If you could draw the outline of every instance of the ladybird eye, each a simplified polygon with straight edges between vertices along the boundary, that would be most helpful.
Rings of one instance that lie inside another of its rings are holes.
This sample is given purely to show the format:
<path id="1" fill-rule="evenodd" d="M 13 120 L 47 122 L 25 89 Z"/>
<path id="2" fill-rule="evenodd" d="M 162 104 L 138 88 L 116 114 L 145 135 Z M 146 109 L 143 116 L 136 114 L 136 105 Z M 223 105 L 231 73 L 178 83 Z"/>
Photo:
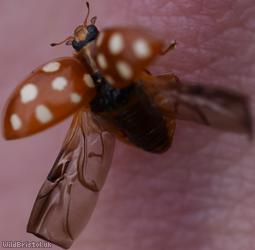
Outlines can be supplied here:
<path id="1" fill-rule="evenodd" d="M 87 27 L 87 31 L 90 33 L 96 33 L 94 34 L 98 33 L 98 31 L 95 25 L 90 25 Z"/>
<path id="2" fill-rule="evenodd" d="M 73 40 L 72 43 L 72 47 L 77 51 L 79 51 L 82 47 L 77 41 Z"/>

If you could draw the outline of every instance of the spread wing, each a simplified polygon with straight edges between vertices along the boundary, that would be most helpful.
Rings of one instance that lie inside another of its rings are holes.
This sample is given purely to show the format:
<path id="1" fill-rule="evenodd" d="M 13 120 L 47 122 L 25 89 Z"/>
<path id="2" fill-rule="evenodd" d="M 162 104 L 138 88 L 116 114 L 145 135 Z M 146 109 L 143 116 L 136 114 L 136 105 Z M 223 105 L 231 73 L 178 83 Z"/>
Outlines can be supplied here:
<path id="1" fill-rule="evenodd" d="M 143 77 L 143 82 L 147 82 L 148 84 L 144 83 L 144 87 L 153 95 L 157 104 L 165 115 L 171 117 L 174 115 L 177 119 L 195 122 L 215 128 L 227 131 L 239 133 L 245 133 L 251 135 L 252 131 L 251 116 L 249 108 L 249 102 L 247 97 L 239 93 L 222 88 L 210 87 L 195 83 L 181 82 L 173 75 L 163 75 L 155 77 L 145 73 Z"/>
<path id="2" fill-rule="evenodd" d="M 33 207 L 27 227 L 27 231 L 34 234 L 39 237 L 51 242 L 64 248 L 69 248 L 81 232 L 86 225 L 95 207 L 99 193 L 104 183 L 110 167 L 114 148 L 114 138 L 110 133 L 106 131 L 96 122 L 91 113 L 85 113 L 80 111 L 75 114 L 71 127 L 68 132 L 59 154 L 48 176 L 39 192 Z"/>
<path id="3" fill-rule="evenodd" d="M 4 115 L 4 122 L 3 126 L 4 136 L 7 139 L 16 139 L 34 134 L 54 125 L 69 116 L 82 107 L 88 107 L 90 100 L 92 100 L 96 94 L 93 84 L 93 81 L 89 74 L 89 70 L 78 60 L 72 57 L 65 57 L 56 59 L 41 66 L 36 69 L 25 79 L 19 84 L 10 97 L 6 104 Z"/>
<path id="4" fill-rule="evenodd" d="M 97 64 L 98 67 L 108 82 L 116 87 L 120 87 L 121 88 L 129 85 L 142 70 L 149 65 L 162 50 L 162 43 L 149 32 L 143 29 L 133 28 L 110 28 L 102 31 L 97 38 L 95 47 L 91 54 Z"/>

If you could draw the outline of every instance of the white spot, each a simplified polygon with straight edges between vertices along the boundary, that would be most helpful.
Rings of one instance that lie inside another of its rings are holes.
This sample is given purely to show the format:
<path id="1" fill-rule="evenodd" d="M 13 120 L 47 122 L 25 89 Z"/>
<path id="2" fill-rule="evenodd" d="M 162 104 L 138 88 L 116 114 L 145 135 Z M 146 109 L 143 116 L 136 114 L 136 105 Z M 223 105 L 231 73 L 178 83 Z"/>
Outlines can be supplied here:
<path id="1" fill-rule="evenodd" d="M 115 81 L 114 80 L 110 75 L 106 75 L 105 78 L 109 84 L 114 85 Z"/>
<path id="2" fill-rule="evenodd" d="M 68 84 L 68 82 L 66 78 L 64 77 L 59 77 L 55 78 L 52 82 L 52 88 L 55 90 L 59 91 L 63 91 Z"/>
<path id="3" fill-rule="evenodd" d="M 94 88 L 95 86 L 94 82 L 91 76 L 92 75 L 86 74 L 85 73 L 83 79 L 86 85 L 90 88 Z"/>
<path id="4" fill-rule="evenodd" d="M 120 33 L 117 33 L 113 34 L 109 41 L 109 48 L 110 52 L 114 55 L 116 55 L 122 52 L 124 48 L 124 41 L 122 35 Z"/>
<path id="5" fill-rule="evenodd" d="M 50 122 L 53 118 L 53 116 L 50 110 L 44 105 L 40 105 L 36 107 L 35 113 L 37 120 L 43 124 Z"/>
<path id="6" fill-rule="evenodd" d="M 21 98 L 21 102 L 26 103 L 30 102 L 31 101 L 35 100 L 38 94 L 38 90 L 36 86 L 34 84 L 30 83 L 27 84 L 21 88 L 20 93 Z"/>
<path id="7" fill-rule="evenodd" d="M 137 57 L 141 59 L 145 59 L 151 56 L 151 50 L 148 44 L 145 40 L 141 39 L 139 39 L 135 41 L 133 45 L 133 49 L 136 56 Z"/>
<path id="8" fill-rule="evenodd" d="M 51 62 L 47 64 L 42 68 L 43 71 L 48 73 L 49 72 L 55 72 L 59 70 L 61 65 L 59 62 Z"/>
<path id="9" fill-rule="evenodd" d="M 107 66 L 107 62 L 105 56 L 103 54 L 99 54 L 97 58 L 97 61 L 99 65 L 102 69 L 106 69 L 108 65 Z"/>
<path id="10" fill-rule="evenodd" d="M 101 32 L 98 37 L 96 43 L 97 47 L 100 47 L 102 45 L 104 38 L 104 34 L 105 33 Z"/>
<path id="11" fill-rule="evenodd" d="M 22 124 L 22 122 L 20 118 L 17 114 L 12 114 L 10 118 L 11 125 L 14 130 L 19 130 L 21 128 Z"/>
<path id="12" fill-rule="evenodd" d="M 80 95 L 76 93 L 71 93 L 70 98 L 72 103 L 80 103 L 82 99 Z"/>
<path id="13" fill-rule="evenodd" d="M 119 61 L 116 65 L 118 72 L 121 77 L 126 80 L 130 80 L 133 76 L 133 71 L 131 67 L 127 63 L 123 61 Z"/>

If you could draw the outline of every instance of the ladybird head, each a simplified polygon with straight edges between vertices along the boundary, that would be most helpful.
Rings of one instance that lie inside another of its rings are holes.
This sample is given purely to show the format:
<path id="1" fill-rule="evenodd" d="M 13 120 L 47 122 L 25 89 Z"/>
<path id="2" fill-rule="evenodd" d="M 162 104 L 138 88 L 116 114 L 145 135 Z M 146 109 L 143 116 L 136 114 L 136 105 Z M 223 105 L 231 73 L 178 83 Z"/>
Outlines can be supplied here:
<path id="1" fill-rule="evenodd" d="M 95 24 L 96 22 L 97 17 L 96 16 L 92 17 L 89 24 L 88 25 L 88 20 L 90 12 L 90 7 L 88 2 L 86 2 L 87 8 L 87 14 L 84 21 L 82 25 L 80 25 L 75 28 L 73 36 L 70 36 L 66 38 L 66 39 L 59 43 L 54 43 L 50 45 L 53 46 L 59 45 L 64 43 L 67 45 L 72 45 L 73 48 L 77 51 L 79 51 L 88 44 L 96 39 L 99 33 L 99 32 Z"/>

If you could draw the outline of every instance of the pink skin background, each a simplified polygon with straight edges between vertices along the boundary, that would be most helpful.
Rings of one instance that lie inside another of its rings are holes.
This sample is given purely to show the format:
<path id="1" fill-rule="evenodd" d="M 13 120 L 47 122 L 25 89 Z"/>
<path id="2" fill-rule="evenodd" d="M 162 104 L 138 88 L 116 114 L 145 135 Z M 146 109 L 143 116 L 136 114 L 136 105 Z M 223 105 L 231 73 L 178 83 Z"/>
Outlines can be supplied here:
<path id="1" fill-rule="evenodd" d="M 160 250 L 255 250 L 255 165 L 254 142 L 248 141 L 246 137 L 229 133 L 224 133 L 186 122 L 178 122 L 173 145 L 170 151 L 162 155 L 153 155 L 117 142 L 111 171 L 93 216 L 85 230 L 71 249 L 110 250 L 129 250 L 133 249 Z M 250 96 L 254 114 L 255 38 L 255 8 L 253 0 L 213 0 L 209 1 L 191 0 L 129 0 L 91 0 L 92 15 L 98 15 L 98 28 L 120 25 L 137 25 L 149 28 L 168 43 L 174 38 L 179 42 L 176 50 L 159 59 L 150 69 L 155 73 L 175 72 L 181 79 L 187 79 L 237 90 Z M 0 104 L 2 109 L 7 98 L 17 84 L 34 68 L 54 58 L 72 54 L 71 48 L 63 46 L 52 48 L 48 45 L 70 35 L 75 27 L 83 20 L 85 13 L 84 0 L 46 0 L 42 1 L 26 0 L 0 0 L 0 7 L 0 74 Z M 26 233 L 25 229 L 33 203 L 39 189 L 55 159 L 71 119 L 40 134 L 22 140 L 10 141 L 0 140 L 0 158 L 1 164 L 0 187 L 0 241 L 6 240 L 39 241 L 34 236 Z M 60 249 L 54 245 L 51 249 Z"/>

